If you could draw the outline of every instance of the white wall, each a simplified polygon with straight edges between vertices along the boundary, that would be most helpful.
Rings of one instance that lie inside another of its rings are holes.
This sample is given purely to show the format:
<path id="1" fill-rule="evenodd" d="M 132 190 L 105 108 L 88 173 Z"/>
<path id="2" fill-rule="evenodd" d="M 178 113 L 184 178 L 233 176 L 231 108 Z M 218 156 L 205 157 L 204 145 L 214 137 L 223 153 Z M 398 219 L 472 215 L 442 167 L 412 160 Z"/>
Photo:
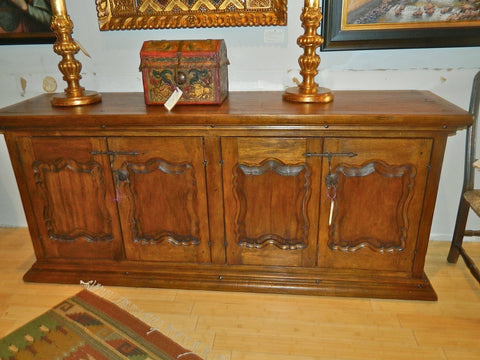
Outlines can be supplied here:
<path id="1" fill-rule="evenodd" d="M 156 30 L 140 30 L 99 32 L 94 0 L 66 0 L 68 11 L 74 24 L 73 37 L 83 45 L 92 58 L 88 58 L 81 54 L 76 55 L 83 65 L 81 85 L 85 88 L 102 92 L 113 91 L 143 91 L 139 70 L 139 50 L 145 40 L 158 39 L 187 39 L 222 38 L 226 41 L 230 63 L 229 72 L 230 90 L 280 90 L 293 85 L 292 77 L 299 77 L 297 60 L 302 51 L 296 44 L 296 39 L 302 32 L 299 18 L 303 0 L 289 0 L 288 15 L 288 27 L 274 27 Z M 344 89 L 416 89 L 429 90 L 466 109 L 468 105 L 472 78 L 480 68 L 480 47 L 460 48 L 325 52 L 320 53 L 322 60 L 317 82 L 333 90 Z M 43 93 L 42 82 L 46 76 L 53 76 L 58 84 L 58 91 L 63 91 L 65 85 L 57 68 L 60 57 L 53 52 L 51 45 L 30 45 L 12 46 L 0 46 L 0 107 Z M 463 165 L 464 132 L 460 131 L 456 136 L 449 138 L 432 229 L 432 238 L 447 239 L 451 236 L 459 195 Z M 22 226 L 26 225 L 13 173 L 3 139 L 0 140 L 0 225 Z M 24 93 L 20 84 L 20 78 L 25 78 L 27 85 Z"/>

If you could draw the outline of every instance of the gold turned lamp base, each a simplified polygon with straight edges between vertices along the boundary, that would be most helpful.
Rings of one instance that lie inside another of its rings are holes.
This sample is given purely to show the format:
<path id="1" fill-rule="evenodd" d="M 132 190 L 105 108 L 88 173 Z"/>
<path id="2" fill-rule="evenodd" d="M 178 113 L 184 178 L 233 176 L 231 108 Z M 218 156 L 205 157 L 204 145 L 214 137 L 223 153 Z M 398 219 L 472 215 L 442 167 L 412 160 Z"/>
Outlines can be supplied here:
<path id="1" fill-rule="evenodd" d="M 329 89 L 321 87 L 317 87 L 315 92 L 307 94 L 308 93 L 303 93 L 299 87 L 291 87 L 286 89 L 283 95 L 283 99 L 287 101 L 305 103 L 328 103 L 333 101 L 334 97 L 333 93 Z"/>
<path id="2" fill-rule="evenodd" d="M 296 87 L 287 88 L 283 95 L 283 100 L 300 103 L 328 103 L 334 100 L 334 96 L 328 88 L 320 87 L 314 81 L 315 77 L 318 73 L 318 67 L 320 63 L 320 57 L 316 54 L 316 49 L 323 44 L 324 39 L 316 32 L 322 19 L 322 14 L 319 5 L 319 0 L 305 0 L 305 4 L 300 19 L 305 32 L 297 40 L 297 44 L 304 49 L 304 53 L 299 57 L 298 62 L 301 68 L 300 73 L 304 80 Z"/>
<path id="3" fill-rule="evenodd" d="M 65 93 L 55 94 L 51 100 L 51 104 L 54 106 L 64 106 L 62 107 L 71 106 L 77 106 L 93 104 L 101 101 L 101 95 L 94 91 L 85 90 L 81 96 L 69 96 Z"/>
<path id="4" fill-rule="evenodd" d="M 71 36 L 73 27 L 73 23 L 67 13 L 65 0 L 50 0 L 52 12 L 51 28 L 56 35 L 57 39 L 53 46 L 54 52 L 62 57 L 58 67 L 63 75 L 63 79 L 67 82 L 67 87 L 63 93 L 54 95 L 51 101 L 52 106 L 76 106 L 93 104 L 101 101 L 101 95 L 94 91 L 89 91 L 80 86 L 79 80 L 82 78 L 80 74 L 82 67 L 81 63 L 75 59 L 75 55 L 80 50 L 80 46 Z"/>

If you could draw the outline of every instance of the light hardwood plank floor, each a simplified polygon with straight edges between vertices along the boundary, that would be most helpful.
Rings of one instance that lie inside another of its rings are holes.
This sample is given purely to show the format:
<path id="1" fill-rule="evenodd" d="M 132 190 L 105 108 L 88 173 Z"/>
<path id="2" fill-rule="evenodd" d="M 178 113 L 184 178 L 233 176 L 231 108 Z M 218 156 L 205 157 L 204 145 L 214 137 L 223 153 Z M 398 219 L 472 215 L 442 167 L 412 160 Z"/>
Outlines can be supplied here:
<path id="1" fill-rule="evenodd" d="M 93 291 L 125 307 L 183 345 L 193 349 L 207 360 L 363 360 L 387 359 L 480 360 L 480 286 L 469 273 L 461 259 L 456 265 L 446 263 L 449 243 L 432 241 L 429 247 L 425 269 L 439 297 L 439 301 L 431 302 L 302 296 L 136 288 L 116 287 L 95 287 Z M 35 260 L 27 229 L 23 228 L 0 228 L 0 338 L 84 288 L 80 285 L 23 283 L 22 276 Z M 466 243 L 471 256 L 480 260 L 480 243 Z"/>

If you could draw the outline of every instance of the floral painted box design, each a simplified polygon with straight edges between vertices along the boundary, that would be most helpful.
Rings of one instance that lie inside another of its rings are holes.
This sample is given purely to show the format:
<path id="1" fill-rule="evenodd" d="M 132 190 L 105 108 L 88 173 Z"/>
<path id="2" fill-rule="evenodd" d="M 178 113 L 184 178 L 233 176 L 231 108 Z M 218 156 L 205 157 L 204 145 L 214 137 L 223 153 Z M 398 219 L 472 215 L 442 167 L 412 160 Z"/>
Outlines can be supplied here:
<path id="1" fill-rule="evenodd" d="M 221 104 L 228 95 L 228 65 L 227 50 L 224 40 L 153 40 L 144 42 L 140 53 L 141 61 L 140 69 L 142 73 L 145 101 L 146 105 L 163 105 L 178 87 L 183 93 L 178 104 Z"/>

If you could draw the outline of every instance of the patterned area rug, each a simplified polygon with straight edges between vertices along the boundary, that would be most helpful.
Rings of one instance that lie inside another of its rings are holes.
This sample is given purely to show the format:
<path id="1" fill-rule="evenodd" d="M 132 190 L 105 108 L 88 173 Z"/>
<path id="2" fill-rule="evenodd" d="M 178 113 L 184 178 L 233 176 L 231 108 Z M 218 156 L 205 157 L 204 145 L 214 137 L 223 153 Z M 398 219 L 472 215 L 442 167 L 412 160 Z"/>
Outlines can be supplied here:
<path id="1" fill-rule="evenodd" d="M 201 358 L 187 350 L 157 331 L 151 331 L 150 327 L 116 305 L 84 289 L 75 296 L 64 301 L 52 309 L 0 340 L 0 360 L 25 360 L 30 359 L 53 360 L 147 360 L 170 360 L 174 359 L 187 360 L 201 360 Z"/>

